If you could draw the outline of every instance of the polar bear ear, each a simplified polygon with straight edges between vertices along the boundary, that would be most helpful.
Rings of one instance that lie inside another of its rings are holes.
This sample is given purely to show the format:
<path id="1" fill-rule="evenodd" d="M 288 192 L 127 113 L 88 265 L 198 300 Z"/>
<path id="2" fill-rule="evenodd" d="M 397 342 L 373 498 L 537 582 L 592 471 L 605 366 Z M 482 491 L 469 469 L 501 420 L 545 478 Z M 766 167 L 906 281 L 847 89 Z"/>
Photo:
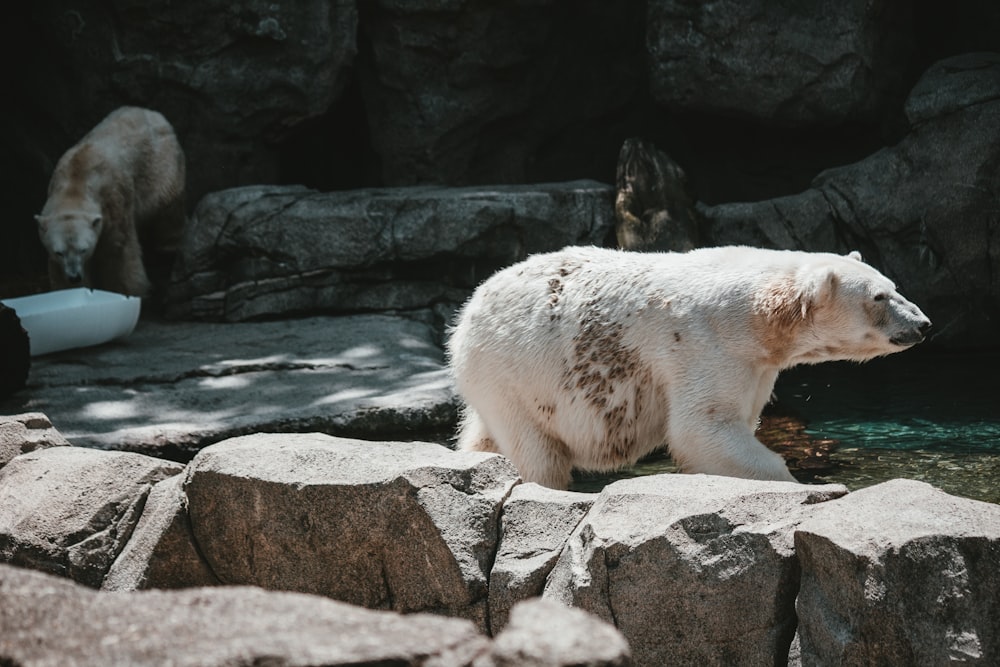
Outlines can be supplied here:
<path id="1" fill-rule="evenodd" d="M 832 300 L 839 283 L 839 278 L 836 272 L 831 268 L 824 268 L 813 273 L 808 279 L 803 287 L 800 300 L 802 318 L 806 318 L 815 308 Z"/>
<path id="2" fill-rule="evenodd" d="M 847 257 L 862 263 L 864 262 L 863 258 L 859 251 L 855 250 L 847 254 Z"/>

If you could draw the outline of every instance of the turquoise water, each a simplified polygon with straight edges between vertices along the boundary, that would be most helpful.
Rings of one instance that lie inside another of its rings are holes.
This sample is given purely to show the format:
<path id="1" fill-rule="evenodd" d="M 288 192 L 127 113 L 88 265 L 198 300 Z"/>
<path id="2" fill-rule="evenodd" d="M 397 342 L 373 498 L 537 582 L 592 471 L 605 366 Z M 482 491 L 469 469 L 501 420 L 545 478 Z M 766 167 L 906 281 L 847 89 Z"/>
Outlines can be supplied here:
<path id="1" fill-rule="evenodd" d="M 922 480 L 953 494 L 1000 504 L 1000 353 L 932 354 L 915 350 L 862 364 L 832 363 L 800 367 L 783 373 L 774 389 L 778 405 L 805 424 L 805 435 L 820 442 L 835 440 L 821 466 L 806 470 L 791 469 L 800 480 L 810 482 L 837 482 L 853 490 L 898 477 Z M 641 462 L 636 468 L 609 475 L 578 474 L 572 488 L 593 492 L 614 479 L 676 470 L 668 456 L 661 454 Z"/>

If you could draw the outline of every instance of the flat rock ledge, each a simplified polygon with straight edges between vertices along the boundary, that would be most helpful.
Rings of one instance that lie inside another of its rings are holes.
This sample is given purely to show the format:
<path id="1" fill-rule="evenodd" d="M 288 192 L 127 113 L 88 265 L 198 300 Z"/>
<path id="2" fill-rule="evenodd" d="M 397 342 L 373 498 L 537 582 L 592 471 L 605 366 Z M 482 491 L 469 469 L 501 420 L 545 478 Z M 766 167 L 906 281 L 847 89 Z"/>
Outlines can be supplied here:
<path id="1" fill-rule="evenodd" d="M 452 429 L 457 417 L 457 403 L 436 332 L 427 312 L 408 316 L 377 314 L 334 317 L 324 316 L 251 323 L 208 323 L 141 320 L 132 335 L 109 344 L 35 357 L 27 388 L 0 401 L 0 414 L 36 414 L 0 426 L 0 462 L 46 438 L 64 436 L 75 445 L 130 451 L 186 462 L 204 446 L 234 436 L 258 432 L 323 432 L 379 439 L 430 439 L 433 434 Z M 37 417 L 54 422 L 59 432 L 49 431 Z"/>
<path id="2" fill-rule="evenodd" d="M 750 664 L 933 664 L 956 659 L 982 665 L 1000 663 L 1000 506 L 947 495 L 924 483 L 898 479 L 850 494 L 840 485 L 811 486 L 694 475 L 660 475 L 614 482 L 598 494 L 559 492 L 521 482 L 511 464 L 499 455 L 457 452 L 433 443 L 368 441 L 310 434 L 258 434 L 234 438 L 206 447 L 186 466 L 138 454 L 67 446 L 57 439 L 13 457 L 0 470 L 0 561 L 64 577 L 56 580 L 23 569 L 0 569 L 0 663 L 56 664 L 59 656 L 94 656 L 80 664 L 105 664 L 109 655 L 131 664 L 150 664 L 168 654 L 182 664 L 248 664 L 263 655 L 282 655 L 285 664 L 341 664 L 311 651 L 375 651 L 393 664 L 487 665 Z M 400 638 L 362 641 L 346 630 L 312 638 L 333 616 Z M 405 622 L 439 630 L 415 630 L 421 658 L 388 657 L 413 637 Z M 251 620 L 269 604 L 282 620 Z M 129 643 L 125 635 L 147 636 L 155 640 Z M 8 423 L 42 419 L 37 416 L 5 418 Z M 344 602 L 381 611 L 385 617 L 351 607 Z M 178 592 L 136 593 L 144 589 L 183 589 Z M 547 607 L 522 606 L 540 597 Z M 66 578 L 106 593 L 78 588 Z"/>
<path id="3" fill-rule="evenodd" d="M 482 278 L 533 253 L 554 250 L 569 245 L 602 245 L 614 226 L 613 188 L 591 180 L 562 183 L 460 188 L 425 186 L 320 193 L 300 186 L 250 186 L 211 193 L 200 201 L 188 225 L 166 296 L 165 312 L 173 318 L 231 322 L 294 313 L 323 311 L 336 312 L 428 308 L 440 303 L 461 303 Z"/>

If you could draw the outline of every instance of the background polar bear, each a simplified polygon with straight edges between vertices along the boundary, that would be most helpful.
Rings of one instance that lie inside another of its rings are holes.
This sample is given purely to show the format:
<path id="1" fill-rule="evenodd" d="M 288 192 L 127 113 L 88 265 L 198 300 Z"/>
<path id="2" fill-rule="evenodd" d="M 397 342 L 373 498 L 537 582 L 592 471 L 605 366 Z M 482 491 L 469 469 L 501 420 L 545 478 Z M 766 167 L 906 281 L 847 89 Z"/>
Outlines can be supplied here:
<path id="1" fill-rule="evenodd" d="M 794 482 L 782 459 L 754 438 L 757 422 L 780 370 L 798 364 L 837 360 L 864 360 L 902 350 L 922 341 L 931 321 L 914 305 L 898 294 L 892 281 L 861 261 L 860 256 L 730 247 L 700 249 L 687 253 L 640 253 L 581 247 L 533 256 L 485 280 L 462 309 L 449 341 L 449 358 L 458 390 L 467 404 L 459 436 L 460 449 L 500 452 L 512 460 L 525 480 L 557 488 L 567 487 L 573 467 L 600 471 L 629 465 L 664 444 L 683 471 Z"/>
<path id="2" fill-rule="evenodd" d="M 169 123 L 157 112 L 135 107 L 123 107 L 114 111 L 60 158 L 50 181 L 47 200 L 40 215 L 36 216 L 41 240 L 49 255 L 49 278 L 53 290 L 78 285 L 138 296 L 148 295 L 150 283 L 143 257 L 144 247 L 151 262 L 161 262 L 164 274 L 180 240 L 185 220 L 184 207 L 185 163 L 183 152 Z"/>

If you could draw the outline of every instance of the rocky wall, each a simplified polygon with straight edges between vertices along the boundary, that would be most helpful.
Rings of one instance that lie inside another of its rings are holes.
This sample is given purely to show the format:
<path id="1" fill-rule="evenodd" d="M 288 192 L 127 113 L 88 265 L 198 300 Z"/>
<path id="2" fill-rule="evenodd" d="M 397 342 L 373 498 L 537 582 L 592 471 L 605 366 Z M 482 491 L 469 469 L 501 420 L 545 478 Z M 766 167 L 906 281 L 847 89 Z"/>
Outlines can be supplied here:
<path id="1" fill-rule="evenodd" d="M 115 592 L 225 584 L 226 588 L 198 590 L 200 604 L 223 604 L 235 585 L 307 593 L 381 610 L 420 612 L 463 618 L 502 641 L 505 629 L 525 626 L 518 602 L 538 596 L 589 612 L 618 629 L 629 642 L 633 664 L 655 666 L 677 661 L 704 664 L 933 664 L 960 659 L 971 664 L 996 664 L 1000 653 L 1000 506 L 951 496 L 920 482 L 896 480 L 850 493 L 840 485 L 814 486 L 695 475 L 659 475 L 613 482 L 597 495 L 559 492 L 521 482 L 508 460 L 490 453 L 457 453 L 433 443 L 371 442 L 314 434 L 259 434 L 227 440 L 202 450 L 185 468 L 138 454 L 67 447 L 58 442 L 13 457 L 0 471 L 0 559 Z M 46 608 L 40 599 L 17 593 L 17 606 L 0 605 L 0 636 L 22 636 L 26 626 L 20 619 Z M 604 643 L 573 664 L 617 664 Z M 0 641 L 3 658 L 39 645 Z M 91 602 L 90 623 L 118 612 Z M 0 599 L 12 592 L 2 571 Z M 566 646 L 563 638 L 542 640 Z"/>

